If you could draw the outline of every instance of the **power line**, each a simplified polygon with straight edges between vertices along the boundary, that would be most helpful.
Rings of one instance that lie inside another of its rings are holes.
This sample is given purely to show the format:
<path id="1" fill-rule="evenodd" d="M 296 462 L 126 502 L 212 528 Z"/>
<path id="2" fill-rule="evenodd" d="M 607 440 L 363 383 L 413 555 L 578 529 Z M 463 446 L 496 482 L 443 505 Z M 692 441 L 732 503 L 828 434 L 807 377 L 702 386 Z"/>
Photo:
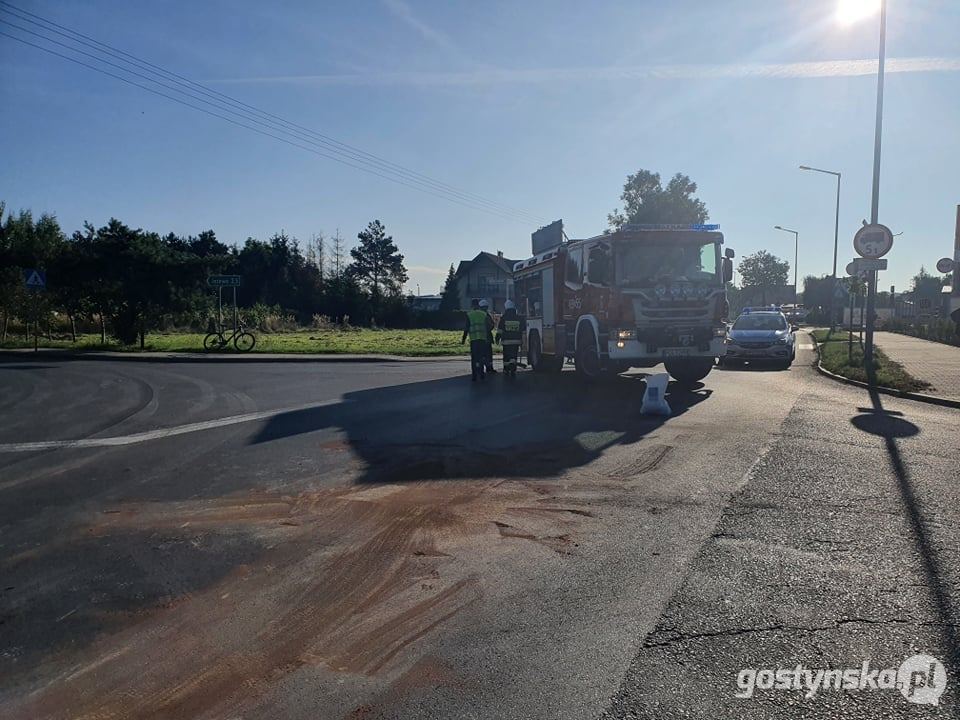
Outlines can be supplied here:
<path id="1" fill-rule="evenodd" d="M 46 27 L 42 29 L 50 31 L 114 57 L 121 56 L 131 59 L 123 61 L 152 71 L 156 71 L 176 80 L 199 89 L 207 96 L 222 98 L 234 105 L 245 108 L 303 131 L 343 149 L 356 153 L 443 188 L 462 193 L 475 199 L 495 204 L 502 208 L 524 214 L 538 222 L 544 219 L 526 211 L 489 200 L 477 194 L 464 191 L 420 173 L 327 136 L 241 101 L 119 49 L 106 44 L 88 36 L 18 7 L 4 0 L 0 0 L 1 4 L 16 11 L 0 9 L 26 21 L 42 27 L 41 23 L 66 31 L 69 35 Z M 38 19 L 40 23 L 23 16 L 25 15 Z"/>
<path id="2" fill-rule="evenodd" d="M 286 128 L 271 120 L 265 123 L 244 110 L 239 111 L 245 119 L 312 144 L 317 144 L 327 150 L 390 174 L 397 174 L 414 183 L 428 185 L 433 190 L 452 195 L 470 203 L 482 204 L 499 213 L 511 215 L 526 222 L 541 222 L 542 219 L 528 212 L 511 207 L 459 189 L 347 145 L 305 128 L 302 132 L 289 130 L 302 127 L 187 79 L 172 81 L 178 86 L 187 88 L 190 92 L 184 92 L 178 88 L 118 65 L 104 59 L 4 20 L 0 21 L 71 51 L 80 53 L 193 99 L 232 113 L 239 112 L 233 107 L 224 107 L 226 103 L 242 108 L 249 108 L 254 112 L 266 118 L 277 118 Z M 0 3 L 15 8 L 16 12 L 0 6 L 0 10 L 45 31 L 52 32 L 133 66 L 145 69 L 155 75 L 164 76 L 148 68 L 154 67 L 169 77 L 182 78 L 178 75 L 97 41 L 89 37 L 5 2 Z M 23 15 L 38 18 L 41 22 L 61 28 L 80 37 L 92 40 L 87 42 L 45 26 Z M 192 93 L 196 92 L 198 87 L 200 93 L 214 99 L 217 105 Z M 122 55 L 134 58 L 134 62 L 125 59 Z M 305 132 L 314 137 L 304 137 Z M 102 51 L 98 45 L 108 49 Z M 227 103 L 219 99 L 225 98 Z"/>
<path id="3" fill-rule="evenodd" d="M 185 106 L 223 120 L 238 126 L 266 136 L 356 169 L 364 171 L 390 181 L 472 209 L 513 220 L 518 220 L 479 206 L 469 205 L 454 198 L 438 194 L 421 187 L 406 183 L 401 180 L 349 162 L 337 157 L 289 140 L 185 101 L 123 77 L 37 44 L 0 31 L 1 35 L 108 76 Z"/>
<path id="4" fill-rule="evenodd" d="M 451 193 L 439 188 L 422 187 L 423 183 L 415 178 L 397 178 L 383 173 L 390 173 L 389 168 L 359 166 L 353 162 L 344 161 L 344 155 L 301 135 L 259 120 L 246 114 L 239 116 L 244 120 L 260 125 L 270 130 L 291 136 L 299 141 L 318 146 L 339 156 L 332 156 L 326 152 L 318 152 L 312 148 L 306 148 L 299 142 L 294 143 L 289 140 L 236 121 L 230 118 L 176 98 L 100 68 L 14 36 L 2 33 L 6 36 L 26 44 L 119 80 L 213 116 L 284 142 L 354 168 L 400 184 L 467 207 L 503 217 L 524 222 L 532 222 L 529 218 L 512 215 L 496 207 L 478 207 L 479 201 L 455 196 L 450 198 Z M 85 55 L 99 62 L 115 67 L 126 73 L 143 79 L 236 117 L 238 113 L 229 108 L 218 105 L 147 76 L 98 57 L 7 21 L 0 19 L 0 22 L 27 32 L 56 46 Z M 371 165 L 368 161 L 347 155 L 347 159 Z"/>
<path id="5" fill-rule="evenodd" d="M 182 100 L 101 68 L 7 33 L 0 34 L 100 73 L 186 106 L 348 166 L 463 206 L 526 223 L 543 221 L 532 213 L 493 201 L 426 176 L 257 108 L 191 80 L 15 6 L 4 0 L 0 0 L 0 4 L 12 8 L 15 12 L 0 6 L 0 11 L 5 12 L 46 32 L 51 32 L 102 54 L 160 77 L 163 81 L 136 71 L 11 22 L 0 19 L 4 23 L 74 53 L 78 53 L 110 66 L 230 115 L 225 116 Z M 44 26 L 24 14 L 77 36 L 72 36 Z M 271 133 L 238 121 L 235 117 L 267 128 Z M 293 137 L 297 142 L 277 136 L 274 132 Z M 322 152 L 313 147 L 305 147 L 301 142 L 321 148 Z"/>

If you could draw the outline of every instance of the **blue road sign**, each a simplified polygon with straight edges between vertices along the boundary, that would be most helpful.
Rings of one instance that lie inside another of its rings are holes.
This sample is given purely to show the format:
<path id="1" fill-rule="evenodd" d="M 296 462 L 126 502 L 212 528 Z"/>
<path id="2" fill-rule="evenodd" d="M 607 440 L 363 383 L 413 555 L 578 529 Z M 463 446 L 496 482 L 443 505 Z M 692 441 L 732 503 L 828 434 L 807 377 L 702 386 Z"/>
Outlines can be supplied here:
<path id="1" fill-rule="evenodd" d="M 46 276 L 44 271 L 33 269 L 24 269 L 24 279 L 26 287 L 31 290 L 43 290 L 46 286 Z"/>

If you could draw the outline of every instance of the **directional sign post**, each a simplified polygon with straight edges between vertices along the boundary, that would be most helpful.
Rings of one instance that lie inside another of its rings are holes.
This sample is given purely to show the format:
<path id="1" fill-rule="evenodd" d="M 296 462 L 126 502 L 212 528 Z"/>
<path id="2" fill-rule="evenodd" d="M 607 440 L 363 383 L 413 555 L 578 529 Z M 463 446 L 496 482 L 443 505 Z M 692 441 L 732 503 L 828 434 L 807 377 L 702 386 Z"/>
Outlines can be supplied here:
<path id="1" fill-rule="evenodd" d="M 887 269 L 887 260 L 884 258 L 856 258 L 847 265 L 847 272 L 852 275 L 857 274 L 867 278 L 868 273 Z"/>
<path id="2" fill-rule="evenodd" d="M 235 334 L 237 330 L 238 320 L 237 299 L 236 288 L 241 285 L 242 276 L 238 275 L 212 275 L 207 278 L 207 285 L 218 289 L 218 333 L 222 327 L 222 288 L 227 287 L 232 288 L 234 310 L 233 315 L 233 327 Z"/>
<path id="3" fill-rule="evenodd" d="M 46 289 L 46 276 L 44 271 L 32 268 L 24 269 L 24 282 L 26 289 L 34 294 L 34 348 L 36 353 L 38 351 L 39 299 L 36 294 Z"/>
<path id="4" fill-rule="evenodd" d="M 236 287 L 241 285 L 241 280 L 242 276 L 238 275 L 212 275 L 207 277 L 207 284 L 212 287 Z"/>

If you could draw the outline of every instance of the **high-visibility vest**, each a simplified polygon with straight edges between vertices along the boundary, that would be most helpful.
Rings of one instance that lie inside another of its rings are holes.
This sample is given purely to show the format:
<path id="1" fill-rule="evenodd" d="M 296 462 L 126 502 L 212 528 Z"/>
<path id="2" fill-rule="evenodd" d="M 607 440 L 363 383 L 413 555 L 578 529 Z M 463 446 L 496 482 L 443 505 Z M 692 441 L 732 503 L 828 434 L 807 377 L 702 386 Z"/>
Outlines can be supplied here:
<path id="1" fill-rule="evenodd" d="M 501 318 L 501 341 L 504 346 L 521 344 L 521 325 L 519 319 L 507 319 Z"/>
<path id="2" fill-rule="evenodd" d="M 469 320 L 469 338 L 471 341 L 488 339 L 488 328 L 487 323 L 488 315 L 485 311 L 479 310 L 472 310 L 467 312 L 467 316 Z"/>

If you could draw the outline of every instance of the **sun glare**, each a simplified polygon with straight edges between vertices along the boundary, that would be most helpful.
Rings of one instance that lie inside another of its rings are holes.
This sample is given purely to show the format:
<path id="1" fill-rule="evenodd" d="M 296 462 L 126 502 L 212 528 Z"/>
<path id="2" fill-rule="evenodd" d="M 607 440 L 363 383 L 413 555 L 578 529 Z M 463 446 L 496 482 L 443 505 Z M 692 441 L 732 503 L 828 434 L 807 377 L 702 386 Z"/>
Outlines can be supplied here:
<path id="1" fill-rule="evenodd" d="M 837 22 L 843 25 L 849 25 L 877 13 L 880 8 L 880 0 L 838 0 L 836 15 Z"/>

